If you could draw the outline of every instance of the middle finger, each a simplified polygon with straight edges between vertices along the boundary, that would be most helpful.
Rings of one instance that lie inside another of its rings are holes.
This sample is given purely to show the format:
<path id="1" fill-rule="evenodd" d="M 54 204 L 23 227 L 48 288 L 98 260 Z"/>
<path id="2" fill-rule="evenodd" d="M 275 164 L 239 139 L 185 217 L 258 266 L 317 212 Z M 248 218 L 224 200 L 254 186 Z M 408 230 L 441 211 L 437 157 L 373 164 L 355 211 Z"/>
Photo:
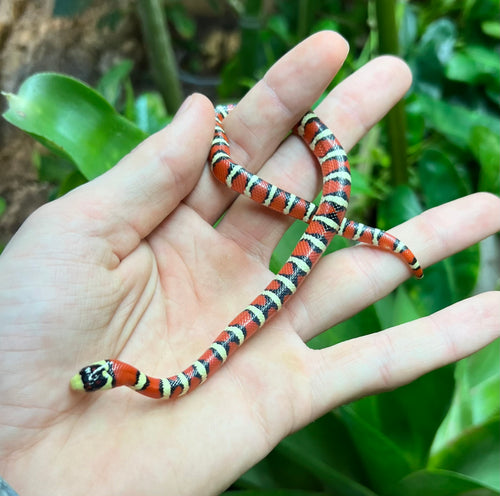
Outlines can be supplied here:
<path id="1" fill-rule="evenodd" d="M 338 34 L 331 32 L 320 32 L 310 37 L 298 45 L 273 65 L 260 82 L 255 85 L 224 121 L 224 126 L 230 141 L 232 159 L 252 172 L 257 172 L 276 149 L 291 128 L 308 107 L 319 97 L 334 76 L 346 57 L 348 49 L 346 41 Z M 215 179 L 208 167 L 205 167 L 198 185 L 188 197 L 185 202 L 195 210 L 208 222 L 214 223 L 233 201 L 237 195 Z"/>
<path id="2" fill-rule="evenodd" d="M 323 101 L 317 108 L 317 114 L 332 130 L 348 151 L 360 137 L 386 114 L 389 109 L 403 96 L 411 81 L 411 76 L 406 65 L 400 60 L 393 57 L 380 57 L 366 65 L 337 86 Z M 218 227 L 219 231 L 265 263 L 266 265 L 273 250 L 292 220 L 253 202 L 242 196 L 231 207 Z M 306 145 L 297 136 L 291 136 L 279 148 L 261 170 L 261 175 L 273 184 L 307 199 L 313 199 L 321 185 L 319 168 Z"/>

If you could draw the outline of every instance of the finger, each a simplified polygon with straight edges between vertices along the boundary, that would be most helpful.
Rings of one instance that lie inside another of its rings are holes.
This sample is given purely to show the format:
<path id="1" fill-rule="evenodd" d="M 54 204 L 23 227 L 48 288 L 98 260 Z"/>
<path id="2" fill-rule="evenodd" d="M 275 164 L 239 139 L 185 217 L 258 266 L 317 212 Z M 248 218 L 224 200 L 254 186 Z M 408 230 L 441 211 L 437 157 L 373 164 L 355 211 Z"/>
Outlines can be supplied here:
<path id="1" fill-rule="evenodd" d="M 322 259 L 305 281 L 297 293 L 287 306 L 287 310 L 292 313 L 292 320 L 301 337 L 305 342 L 324 330 L 349 317 L 388 294 L 410 275 L 408 268 L 400 259 L 393 254 L 365 246 L 357 246 L 333 253 Z M 500 215 L 491 215 L 491 212 L 500 212 L 500 198 L 486 193 L 477 193 L 429 210 L 390 231 L 411 247 L 424 268 L 466 248 L 492 234 L 500 230 Z"/>
<path id="2" fill-rule="evenodd" d="M 393 389 L 409 382 L 432 370 L 461 359 L 477 351 L 500 336 L 500 292 L 489 292 L 464 300 L 430 316 L 380 332 L 343 342 L 325 350 L 309 350 L 312 368 L 310 380 L 313 402 L 313 414 L 314 418 L 336 406 L 346 403 L 362 396 Z"/>
<path id="3" fill-rule="evenodd" d="M 346 41 L 338 34 L 331 32 L 321 32 L 313 35 L 295 47 L 272 66 L 260 82 L 255 85 L 224 121 L 224 127 L 230 140 L 231 153 L 233 160 L 255 173 L 274 152 L 280 143 L 307 108 L 313 104 L 331 81 L 346 57 L 348 49 Z M 187 204 L 210 222 L 214 222 L 234 199 L 236 195 L 215 180 L 208 169 L 204 171 L 200 183 L 187 200 Z"/>
<path id="4" fill-rule="evenodd" d="M 316 113 L 339 138 L 347 151 L 402 98 L 411 83 L 411 75 L 408 68 L 404 62 L 394 57 L 385 56 L 374 60 L 364 66 L 341 83 L 329 94 L 317 108 Z M 263 263 L 267 264 L 272 251 L 291 221 L 284 216 L 276 214 L 242 196 L 232 205 L 219 226 L 220 232 L 234 240 L 248 251 L 261 258 Z M 309 200 L 315 197 L 321 183 L 320 171 L 316 160 L 312 157 L 308 148 L 300 139 L 294 136 L 288 139 L 277 151 L 261 170 L 259 174 L 273 184 Z M 357 185 L 353 184 L 354 192 Z"/>
<path id="5" fill-rule="evenodd" d="M 64 211 L 59 203 L 67 203 L 69 211 L 78 213 L 78 218 L 72 220 L 79 223 L 75 227 L 81 233 L 91 232 L 92 235 L 105 238 L 111 244 L 114 251 L 121 259 L 137 246 L 140 240 L 148 235 L 184 198 L 193 188 L 198 180 L 204 166 L 213 134 L 214 122 L 214 112 L 210 101 L 201 95 L 192 95 L 183 104 L 170 124 L 147 139 L 109 171 L 96 179 L 79 188 L 57 201 L 58 209 Z"/>

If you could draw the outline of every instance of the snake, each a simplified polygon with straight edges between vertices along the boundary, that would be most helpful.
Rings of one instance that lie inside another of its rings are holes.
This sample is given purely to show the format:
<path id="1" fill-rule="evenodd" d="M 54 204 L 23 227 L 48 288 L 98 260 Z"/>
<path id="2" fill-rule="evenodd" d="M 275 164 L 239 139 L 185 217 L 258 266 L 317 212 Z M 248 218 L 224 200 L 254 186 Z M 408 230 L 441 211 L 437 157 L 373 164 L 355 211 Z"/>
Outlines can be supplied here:
<path id="1" fill-rule="evenodd" d="M 240 346 L 250 338 L 284 306 L 319 260 L 336 234 L 390 251 L 398 255 L 406 262 L 418 279 L 423 275 L 422 268 L 412 252 L 405 244 L 387 232 L 348 219 L 345 215 L 349 203 L 351 188 L 351 176 L 348 158 L 341 144 L 331 131 L 312 110 L 307 111 L 291 131 L 303 140 L 315 157 L 322 173 L 322 193 L 318 204 L 310 202 L 267 182 L 235 162 L 231 159 L 229 141 L 223 126 L 223 121 L 235 106 L 222 105 L 215 108 L 216 121 L 214 135 L 208 159 L 213 175 L 228 187 L 271 209 L 301 220 L 307 223 L 307 227 L 284 264 L 265 289 L 224 328 L 197 360 L 176 375 L 164 378 L 157 378 L 147 375 L 132 365 L 116 359 L 100 360 L 84 367 L 71 379 L 70 385 L 73 390 L 90 392 L 126 386 L 150 398 L 176 398 L 196 389 L 217 371 Z"/>

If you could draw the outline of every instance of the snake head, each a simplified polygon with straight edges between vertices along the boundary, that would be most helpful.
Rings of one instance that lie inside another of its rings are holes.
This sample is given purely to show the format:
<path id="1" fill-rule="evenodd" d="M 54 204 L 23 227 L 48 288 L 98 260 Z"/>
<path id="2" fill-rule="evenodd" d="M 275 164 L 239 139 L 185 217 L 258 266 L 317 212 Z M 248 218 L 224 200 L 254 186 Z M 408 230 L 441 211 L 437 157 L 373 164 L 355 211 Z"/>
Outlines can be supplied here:
<path id="1" fill-rule="evenodd" d="M 114 385 L 114 375 L 111 364 L 109 360 L 102 360 L 83 368 L 71 379 L 70 383 L 71 389 L 76 390 L 90 392 L 105 389 L 111 389 Z"/>

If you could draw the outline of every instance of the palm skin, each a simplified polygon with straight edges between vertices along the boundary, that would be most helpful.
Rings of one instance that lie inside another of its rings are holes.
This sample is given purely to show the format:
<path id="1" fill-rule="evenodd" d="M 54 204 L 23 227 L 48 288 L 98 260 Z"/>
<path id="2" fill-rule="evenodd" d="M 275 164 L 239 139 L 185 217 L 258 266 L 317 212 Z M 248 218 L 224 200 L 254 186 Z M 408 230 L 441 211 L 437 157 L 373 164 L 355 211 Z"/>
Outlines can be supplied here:
<path id="1" fill-rule="evenodd" d="M 30 217 L 5 250 L 0 261 L 0 472 L 21 495 L 146 494 L 217 494 L 273 448 L 285 436 L 332 408 L 357 397 L 398 386 L 428 371 L 472 353 L 500 335 L 499 292 L 486 293 L 457 304 L 430 317 L 320 351 L 309 350 L 304 342 L 384 296 L 410 275 L 406 266 L 393 255 L 358 246 L 324 257 L 286 307 L 204 385 L 190 395 L 173 401 L 150 400 L 125 388 L 89 395 L 70 391 L 68 381 L 81 366 L 103 358 L 116 358 L 132 363 L 151 375 L 166 376 L 178 372 L 199 355 L 219 332 L 272 279 L 267 260 L 290 220 L 233 194 L 212 178 L 205 164 L 214 128 L 213 106 L 203 96 L 192 96 L 171 125 L 147 140 L 108 173 L 41 209 Z M 338 70 L 348 50 L 344 40 L 332 32 L 313 35 L 278 62 L 228 117 L 226 126 L 235 159 L 280 186 L 309 199 L 319 187 L 319 173 L 304 144 L 293 136 L 274 153 L 289 129 L 316 100 Z M 383 57 L 373 61 L 334 89 L 316 110 L 348 150 L 406 92 L 411 78 L 405 65 L 395 58 Z M 392 231 L 406 241 L 425 267 L 499 230 L 500 217 L 488 214 L 500 208 L 500 199 L 490 195 L 477 195 L 431 210 Z M 216 230 L 211 226 L 226 211 Z"/>

